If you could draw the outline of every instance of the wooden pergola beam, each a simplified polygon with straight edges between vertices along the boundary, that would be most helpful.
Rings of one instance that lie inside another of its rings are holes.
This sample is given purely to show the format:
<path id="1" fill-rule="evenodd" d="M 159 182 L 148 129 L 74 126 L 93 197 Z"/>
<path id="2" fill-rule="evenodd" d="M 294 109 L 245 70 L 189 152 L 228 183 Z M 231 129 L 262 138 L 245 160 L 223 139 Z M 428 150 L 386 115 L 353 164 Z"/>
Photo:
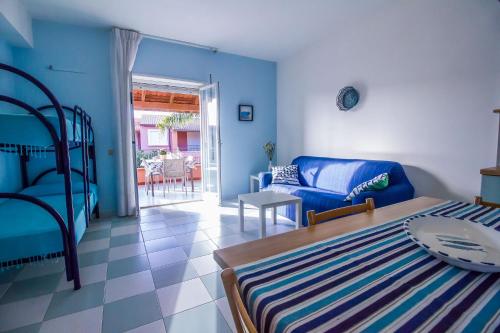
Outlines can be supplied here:
<path id="1" fill-rule="evenodd" d="M 160 111 L 183 112 L 199 112 L 199 106 L 196 104 L 180 104 L 172 103 L 156 102 L 134 101 L 134 108 L 144 110 L 152 111 L 156 110 Z"/>

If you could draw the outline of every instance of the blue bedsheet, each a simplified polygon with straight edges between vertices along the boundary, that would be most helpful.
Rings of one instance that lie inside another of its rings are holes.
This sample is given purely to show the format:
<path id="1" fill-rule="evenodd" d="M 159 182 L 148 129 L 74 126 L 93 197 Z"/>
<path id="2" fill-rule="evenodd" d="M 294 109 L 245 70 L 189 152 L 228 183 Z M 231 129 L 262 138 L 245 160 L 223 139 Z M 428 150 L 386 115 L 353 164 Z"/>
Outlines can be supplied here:
<path id="1" fill-rule="evenodd" d="M 23 145 L 43 147 L 47 147 L 53 145 L 52 139 L 47 129 L 35 116 L 26 113 L 0 112 L 0 143 L 16 144 Z M 73 133 L 73 121 L 66 118 L 66 124 L 68 137 L 68 141 L 81 141 L 81 136 L 80 125 L 77 123 L 75 133 Z M 53 125 L 59 138 L 60 136 L 59 118 L 54 114 L 44 114 L 49 123 Z"/>
<path id="2" fill-rule="evenodd" d="M 39 197 L 37 196 L 58 195 L 62 195 L 65 193 L 64 186 L 63 182 L 52 182 L 50 183 L 44 183 L 28 187 L 22 190 L 20 193 L 24 194 Z M 89 187 L 90 197 L 90 202 L 92 209 L 97 204 L 98 200 L 98 189 L 96 184 L 90 183 Z M 84 193 L 83 185 L 83 181 L 72 181 L 72 189 L 73 193 Z"/>
<path id="3" fill-rule="evenodd" d="M 43 209 L 35 205 L 22 201 L 10 199 L 0 203 L 0 262 L 35 256 L 41 256 L 56 252 L 63 251 L 61 234 L 59 230 L 59 227 L 52 217 Z M 85 214 L 84 209 L 84 194 L 73 194 L 73 201 L 75 216 L 75 234 L 77 242 L 80 241 L 86 228 Z M 55 208 L 67 223 L 67 218 L 65 200 L 65 195 L 54 195 L 50 196 L 37 197 Z"/>

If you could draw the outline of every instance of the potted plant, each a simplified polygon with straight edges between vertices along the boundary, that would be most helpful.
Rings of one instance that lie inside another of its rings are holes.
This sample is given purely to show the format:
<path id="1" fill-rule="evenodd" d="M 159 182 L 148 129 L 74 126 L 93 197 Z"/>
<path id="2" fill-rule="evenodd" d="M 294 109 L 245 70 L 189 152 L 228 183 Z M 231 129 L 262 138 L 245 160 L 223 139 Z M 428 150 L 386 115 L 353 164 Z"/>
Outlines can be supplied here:
<path id="1" fill-rule="evenodd" d="M 167 157 L 167 151 L 164 149 L 162 149 L 159 151 L 159 155 L 160 159 L 166 159 Z"/>
<path id="2" fill-rule="evenodd" d="M 274 154 L 275 148 L 275 144 L 270 141 L 263 146 L 263 148 L 267 157 L 269 161 L 268 166 L 268 171 L 271 171 L 272 169 L 272 161 Z"/>
<path id="3" fill-rule="evenodd" d="M 145 152 L 141 150 L 137 150 L 136 153 L 136 158 L 137 176 L 137 180 L 139 185 L 141 185 L 145 183 L 145 171 L 144 167 L 141 166 L 142 160 L 145 156 Z"/>

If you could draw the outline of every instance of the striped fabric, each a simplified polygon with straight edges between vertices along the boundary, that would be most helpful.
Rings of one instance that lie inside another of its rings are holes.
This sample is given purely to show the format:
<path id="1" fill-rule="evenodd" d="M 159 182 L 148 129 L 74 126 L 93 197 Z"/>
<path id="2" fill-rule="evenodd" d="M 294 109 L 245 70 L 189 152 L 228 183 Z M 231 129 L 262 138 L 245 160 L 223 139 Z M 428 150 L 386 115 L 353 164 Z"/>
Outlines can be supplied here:
<path id="1" fill-rule="evenodd" d="M 411 241 L 405 234 L 402 227 L 405 218 L 317 243 L 256 262 L 240 266 L 235 269 L 241 293 L 258 332 L 446 332 L 500 332 L 500 273 L 488 274 L 462 270 L 436 259 Z M 493 232 L 500 232 L 500 209 L 450 201 L 419 213 L 449 216 L 476 221 L 490 227 Z"/>

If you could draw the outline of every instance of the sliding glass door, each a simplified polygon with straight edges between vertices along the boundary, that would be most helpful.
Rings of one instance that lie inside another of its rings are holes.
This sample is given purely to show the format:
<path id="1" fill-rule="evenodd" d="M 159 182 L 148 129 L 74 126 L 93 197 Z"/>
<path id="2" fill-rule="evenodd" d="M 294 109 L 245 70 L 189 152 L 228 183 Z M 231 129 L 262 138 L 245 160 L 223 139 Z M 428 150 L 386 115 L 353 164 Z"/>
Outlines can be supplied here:
<path id="1" fill-rule="evenodd" d="M 219 123 L 219 89 L 218 82 L 200 88 L 201 124 L 201 147 L 202 181 L 202 187 L 203 191 L 206 195 L 207 199 L 215 199 L 220 203 L 221 199 L 220 159 L 220 132 Z"/>

